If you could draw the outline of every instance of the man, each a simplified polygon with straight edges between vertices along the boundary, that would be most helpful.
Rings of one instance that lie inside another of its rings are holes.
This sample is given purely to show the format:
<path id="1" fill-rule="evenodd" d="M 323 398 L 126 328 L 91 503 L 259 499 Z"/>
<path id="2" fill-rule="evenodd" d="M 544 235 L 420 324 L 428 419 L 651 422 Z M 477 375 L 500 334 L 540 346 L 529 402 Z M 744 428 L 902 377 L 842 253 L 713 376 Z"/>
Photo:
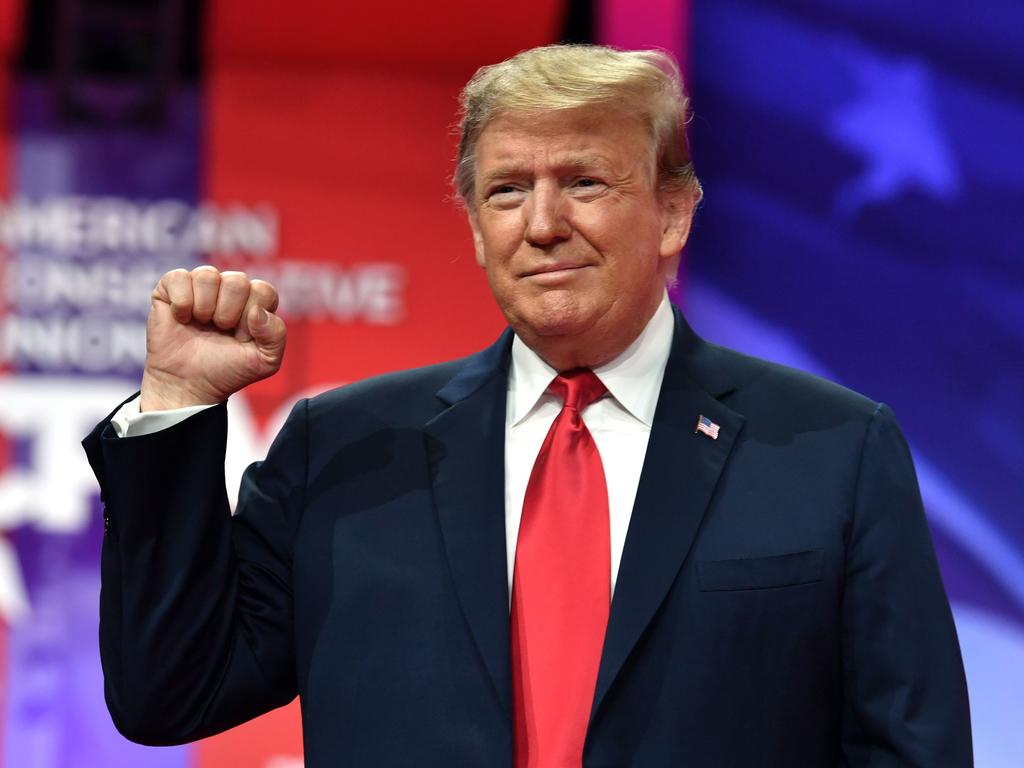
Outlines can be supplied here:
<path id="1" fill-rule="evenodd" d="M 426 766 L 968 766 L 972 762 L 966 690 L 955 632 L 934 558 L 907 447 L 888 409 L 828 382 L 704 343 L 669 306 L 665 292 L 701 193 L 684 147 L 685 102 L 674 65 L 661 53 L 553 45 L 481 70 L 466 87 L 456 185 L 466 206 L 477 256 L 510 329 L 491 347 L 465 360 L 384 376 L 298 403 L 265 461 L 246 473 L 235 518 L 229 516 L 223 485 L 224 399 L 279 367 L 286 337 L 272 286 L 208 268 L 166 274 L 154 291 L 142 392 L 85 440 L 110 518 L 104 547 L 101 641 L 108 704 L 119 728 L 130 738 L 155 745 L 201 738 L 301 696 L 307 765 Z"/>

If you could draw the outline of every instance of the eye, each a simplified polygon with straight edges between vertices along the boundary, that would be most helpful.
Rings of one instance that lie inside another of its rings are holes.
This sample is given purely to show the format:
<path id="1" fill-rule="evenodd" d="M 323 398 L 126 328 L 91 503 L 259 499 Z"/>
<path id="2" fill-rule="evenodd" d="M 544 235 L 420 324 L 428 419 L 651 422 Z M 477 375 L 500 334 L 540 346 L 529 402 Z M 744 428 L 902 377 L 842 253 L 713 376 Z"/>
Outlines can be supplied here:
<path id="1" fill-rule="evenodd" d="M 607 186 L 601 179 L 588 176 L 582 176 L 573 179 L 569 186 L 569 191 L 579 197 L 585 198 L 594 197 L 606 190 Z"/>
<path id="2" fill-rule="evenodd" d="M 498 209 L 505 209 L 517 206 L 522 200 L 525 194 L 524 190 L 520 187 L 514 184 L 498 184 L 486 191 L 484 197 L 486 202 L 490 207 Z"/>

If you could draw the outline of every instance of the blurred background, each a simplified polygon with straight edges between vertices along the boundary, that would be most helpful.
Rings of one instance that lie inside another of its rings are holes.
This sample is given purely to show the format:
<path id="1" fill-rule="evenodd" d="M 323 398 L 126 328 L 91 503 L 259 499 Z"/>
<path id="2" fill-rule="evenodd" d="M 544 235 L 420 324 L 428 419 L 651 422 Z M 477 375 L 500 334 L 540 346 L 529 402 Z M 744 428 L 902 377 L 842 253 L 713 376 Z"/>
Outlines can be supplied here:
<path id="1" fill-rule="evenodd" d="M 77 441 L 139 384 L 149 291 L 166 268 L 212 262 L 276 282 L 291 332 L 285 366 L 277 376 L 232 399 L 228 467 L 230 493 L 244 465 L 262 455 L 293 400 L 307 393 L 381 372 L 462 355 L 489 343 L 503 326 L 472 257 L 468 230 L 449 193 L 457 91 L 476 68 L 532 46 L 559 40 L 669 49 L 681 61 L 693 99 L 692 150 L 706 194 L 673 297 L 705 338 L 832 378 L 894 407 L 910 440 L 967 667 L 979 767 L 1019 767 L 1024 759 L 1024 163 L 1024 6 L 1017 0 L 979 4 L 874 0 L 522 0 L 518 3 L 291 0 L 0 0 L 0 764 L 12 768 L 83 768 L 92 766 L 290 768 L 302 766 L 297 704 L 199 745 L 157 749 L 134 746 L 117 735 L 104 708 L 96 638 L 101 526 L 96 487 Z"/>

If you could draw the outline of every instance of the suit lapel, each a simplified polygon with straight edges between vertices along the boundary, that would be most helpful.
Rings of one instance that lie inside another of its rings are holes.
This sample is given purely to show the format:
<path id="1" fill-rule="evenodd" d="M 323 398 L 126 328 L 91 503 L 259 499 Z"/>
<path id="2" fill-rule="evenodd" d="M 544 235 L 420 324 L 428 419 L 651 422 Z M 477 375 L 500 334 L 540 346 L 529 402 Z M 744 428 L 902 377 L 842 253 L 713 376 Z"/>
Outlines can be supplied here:
<path id="1" fill-rule="evenodd" d="M 596 713 L 637 641 L 659 608 L 684 563 L 744 420 L 717 399 L 734 389 L 715 362 L 713 350 L 697 337 L 677 312 L 675 332 L 616 583 L 591 713 Z M 504 512 L 504 453 L 508 363 L 512 334 L 508 330 L 493 346 L 474 356 L 437 395 L 447 408 L 425 425 L 426 447 L 439 523 L 459 600 L 502 707 L 511 718 L 508 594 Z M 717 440 L 694 432 L 700 414 L 720 425 Z"/>
<path id="2" fill-rule="evenodd" d="M 709 362 L 709 347 L 695 336 L 677 312 L 676 329 L 618 573 L 602 655 L 592 711 L 595 714 L 633 648 L 672 586 L 690 549 L 735 440 L 743 425 L 743 417 L 720 403 L 717 398 L 733 388 Z M 701 414 L 720 426 L 717 440 L 694 431 Z"/>
<path id="3" fill-rule="evenodd" d="M 472 358 L 437 395 L 448 407 L 425 425 L 426 447 L 438 518 L 456 590 L 468 624 L 504 711 L 511 717 L 511 692 L 509 650 L 509 626 L 504 504 L 504 462 L 508 351 L 512 336 L 508 330 L 496 344 Z"/>

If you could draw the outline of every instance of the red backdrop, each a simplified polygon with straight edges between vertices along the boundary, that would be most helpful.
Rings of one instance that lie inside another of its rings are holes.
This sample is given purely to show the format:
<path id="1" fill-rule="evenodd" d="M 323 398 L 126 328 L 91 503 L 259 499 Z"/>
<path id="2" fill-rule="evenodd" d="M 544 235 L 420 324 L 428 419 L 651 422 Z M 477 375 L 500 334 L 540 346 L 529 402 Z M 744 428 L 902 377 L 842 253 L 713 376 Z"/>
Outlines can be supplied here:
<path id="1" fill-rule="evenodd" d="M 454 124 L 459 90 L 477 66 L 556 39 L 564 12 L 558 0 L 503 5 L 500 13 L 470 0 L 443 0 L 430 3 L 367 3 L 305 2 L 301 14 L 293 13 L 293 2 L 221 0 L 212 4 L 206 55 L 206 172 L 204 196 L 218 204 L 268 205 L 277 219 L 276 253 L 240 264 L 254 274 L 278 274 L 283 263 L 324 279 L 298 283 L 297 291 L 372 292 L 375 263 L 389 276 L 394 308 L 382 318 L 360 310 L 358 299 L 347 321 L 323 311 L 303 309 L 304 296 L 284 293 L 282 311 L 289 323 L 289 347 L 283 371 L 247 393 L 258 423 L 303 390 L 463 355 L 490 343 L 504 325 L 475 262 L 465 218 L 452 200 L 448 182 L 455 150 Z M 199 766 L 284 766 L 302 750 L 296 704 L 198 745 Z M 221 264 L 240 265 L 229 254 L 220 255 Z"/>

